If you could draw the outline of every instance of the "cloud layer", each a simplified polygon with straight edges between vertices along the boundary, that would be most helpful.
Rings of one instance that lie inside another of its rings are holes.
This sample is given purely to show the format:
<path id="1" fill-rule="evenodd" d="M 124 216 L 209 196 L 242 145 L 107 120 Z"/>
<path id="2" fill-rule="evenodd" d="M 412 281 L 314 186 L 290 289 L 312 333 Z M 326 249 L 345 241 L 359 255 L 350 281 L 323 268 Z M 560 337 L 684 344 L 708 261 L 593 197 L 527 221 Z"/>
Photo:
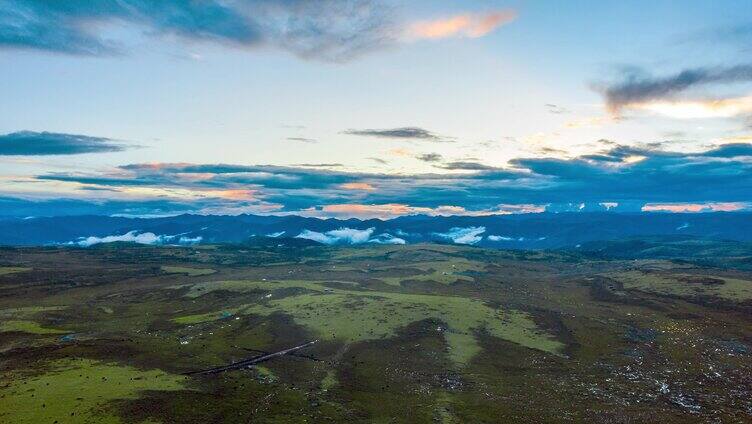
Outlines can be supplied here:
<path id="1" fill-rule="evenodd" d="M 125 150 L 126 146 L 107 138 L 81 135 L 45 132 L 23 131 L 0 135 L 0 155 L 66 155 L 90 153 L 114 152 Z"/>
<path id="2" fill-rule="evenodd" d="M 464 13 L 444 18 L 414 22 L 403 22 L 389 2 L 380 0 L 214 0 L 190 1 L 112 0 L 85 1 L 81 0 L 52 1 L 44 0 L 0 0 L 0 48 L 28 49 L 73 55 L 94 56 L 128 54 L 132 43 L 128 36 L 122 37 L 122 33 L 135 32 L 140 36 L 228 46 L 243 49 L 269 47 L 288 51 L 302 58 L 336 62 L 346 61 L 370 52 L 401 43 L 422 39 L 434 39 L 452 37 L 482 37 L 515 18 L 516 14 L 510 10 L 493 11 L 482 13 Z"/>
<path id="3" fill-rule="evenodd" d="M 376 0 L 324 0 L 312 2 L 304 0 L 162 1 L 140 0 L 100 0 L 92 2 L 78 0 L 60 1 L 34 0 L 0 0 L 0 46 L 10 48 L 23 48 L 78 55 L 107 55 L 124 53 L 126 46 L 111 39 L 108 29 L 124 24 L 140 29 L 144 34 L 154 37 L 171 37 L 185 40 L 228 45 L 243 48 L 270 46 L 287 50 L 301 57 L 340 61 L 392 43 L 395 39 L 390 8 Z"/>
<path id="4" fill-rule="evenodd" d="M 194 212 L 203 214 L 222 213 L 300 214 L 306 216 L 381 218 L 415 214 L 440 215 L 472 215 L 525 213 L 547 211 L 641 211 L 646 204 L 725 204 L 750 201 L 752 197 L 752 143 L 727 144 L 704 151 L 688 153 L 662 150 L 662 145 L 626 146 L 611 143 L 602 151 L 569 159 L 541 158 L 518 158 L 497 166 L 460 162 L 443 164 L 457 173 L 396 174 L 345 172 L 331 168 L 292 166 L 163 163 L 126 165 L 104 172 L 71 173 L 64 172 L 39 175 L 32 181 L 37 191 L 47 183 L 54 183 L 50 198 L 60 199 L 60 189 L 66 189 L 74 198 L 99 202 L 105 192 L 109 207 L 127 209 L 113 213 L 129 214 Z"/>
<path id="5" fill-rule="evenodd" d="M 83 247 L 89 247 L 98 244 L 120 242 L 126 242 L 150 245 L 173 244 L 179 244 L 184 245 L 200 243 L 203 237 L 190 237 L 183 235 L 157 235 L 151 232 L 146 232 L 140 233 L 134 230 L 124 234 L 99 237 L 93 236 L 83 237 L 76 241 L 71 242 L 68 244 L 77 245 Z"/>
<path id="6" fill-rule="evenodd" d="M 457 244 L 462 244 L 471 245 L 479 243 L 483 238 L 481 234 L 485 233 L 486 228 L 481 226 L 479 227 L 470 227 L 464 228 L 454 227 L 444 233 L 434 233 L 435 236 L 450 240 Z"/>

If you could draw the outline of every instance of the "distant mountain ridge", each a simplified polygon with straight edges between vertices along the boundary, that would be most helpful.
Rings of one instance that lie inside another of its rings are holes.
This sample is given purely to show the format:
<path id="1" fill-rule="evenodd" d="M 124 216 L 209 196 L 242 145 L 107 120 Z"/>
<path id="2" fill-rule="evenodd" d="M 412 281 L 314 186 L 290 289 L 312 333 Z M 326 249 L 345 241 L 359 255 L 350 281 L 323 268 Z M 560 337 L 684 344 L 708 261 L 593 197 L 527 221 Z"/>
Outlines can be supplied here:
<path id="1" fill-rule="evenodd" d="M 613 240 L 642 236 L 685 236 L 718 240 L 752 241 L 752 213 L 741 212 L 731 213 L 673 214 L 667 213 L 593 213 L 550 213 L 484 216 L 404 216 L 388 220 L 370 219 L 322 219 L 297 216 L 221 215 L 183 215 L 159 218 L 130 218 L 92 215 L 29 218 L 11 218 L 0 220 L 0 245 L 30 246 L 67 244 L 85 246 L 106 242 L 127 241 L 149 244 L 244 243 L 252 237 L 305 239 L 325 244 L 360 244 L 365 243 L 396 244 L 426 242 L 441 242 L 505 248 L 538 249 L 569 247 L 594 241 Z M 256 243 L 274 244 L 257 239 Z"/>

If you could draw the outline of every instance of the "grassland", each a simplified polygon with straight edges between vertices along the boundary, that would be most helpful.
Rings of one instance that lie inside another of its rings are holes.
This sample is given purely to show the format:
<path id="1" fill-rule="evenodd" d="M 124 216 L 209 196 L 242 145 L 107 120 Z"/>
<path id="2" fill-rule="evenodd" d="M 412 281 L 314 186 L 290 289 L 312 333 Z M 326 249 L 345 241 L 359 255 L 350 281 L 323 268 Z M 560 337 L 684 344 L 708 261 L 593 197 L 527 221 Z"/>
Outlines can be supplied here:
<path id="1" fill-rule="evenodd" d="M 108 411 L 107 407 L 112 401 L 120 400 L 135 399 L 144 391 L 173 391 L 185 389 L 186 378 L 182 376 L 173 376 L 157 370 L 140 370 L 130 367 L 84 359 L 61 360 L 45 364 L 45 373 L 34 375 L 16 375 L 4 376 L 12 381 L 8 386 L 0 388 L 0 421 L 19 424 L 96 422 L 117 424 L 123 422 L 113 411 Z"/>
<path id="2" fill-rule="evenodd" d="M 724 277 L 713 275 L 704 275 L 700 276 L 683 273 L 666 273 L 635 271 L 629 271 L 611 274 L 609 276 L 622 283 L 625 288 L 666 295 L 685 297 L 705 297 L 718 298 L 735 302 L 743 302 L 752 300 L 752 280 Z"/>
<path id="3" fill-rule="evenodd" d="M 398 286 L 404 281 L 424 281 L 437 282 L 443 284 L 450 284 L 458 282 L 473 282 L 474 278 L 466 273 L 473 272 L 482 272 L 485 266 L 484 264 L 462 258 L 453 258 L 442 261 L 431 261 L 414 263 L 410 265 L 410 269 L 417 271 L 405 277 L 381 277 L 380 280 L 384 281 L 386 284 Z M 389 267 L 376 267 L 374 271 L 389 271 Z"/>
<path id="4" fill-rule="evenodd" d="M 42 327 L 41 325 L 33 321 L 21 320 L 3 320 L 0 324 L 0 332 L 21 332 L 33 334 L 62 334 L 66 332 L 62 330 Z"/>
<path id="5" fill-rule="evenodd" d="M 360 248 L 251 248 L 246 246 L 150 247 L 124 245 L 103 249 L 0 249 L 0 262 L 26 271 L 0 275 L 0 422 L 210 423 L 357 422 L 453 423 L 470 422 L 655 422 L 670 423 L 749 422 L 752 418 L 752 299 L 749 290 L 752 273 L 729 265 L 719 267 L 667 260 L 609 260 L 563 252 L 518 252 L 443 245 L 375 246 Z M 282 357 L 246 369 L 214 375 L 181 375 L 315 340 L 320 341 L 297 356 Z"/>
<path id="6" fill-rule="evenodd" d="M 21 267 L 0 267 L 0 276 L 10 274 L 25 272 L 31 271 L 31 268 Z"/>
<path id="7" fill-rule="evenodd" d="M 271 292 L 282 289 L 301 289 L 300 294 L 277 299 L 270 293 L 261 297 L 265 302 L 211 313 L 179 317 L 174 320 L 179 323 L 190 324 L 228 318 L 232 315 L 243 314 L 269 315 L 279 313 L 291 316 L 297 324 L 311 330 L 314 337 L 350 343 L 392 337 L 397 330 L 411 323 L 429 319 L 437 322 L 436 331 L 443 333 L 448 345 L 449 355 L 456 364 L 466 364 L 480 349 L 475 336 L 477 332 L 484 331 L 494 336 L 528 347 L 555 354 L 562 348 L 562 344 L 538 329 L 526 313 L 514 310 L 503 311 L 489 307 L 479 300 L 453 296 L 423 295 L 376 291 L 332 289 L 317 283 L 305 281 L 260 282 L 246 281 L 229 281 L 203 284 L 198 287 L 193 286 L 186 296 L 194 297 L 216 290 Z"/>

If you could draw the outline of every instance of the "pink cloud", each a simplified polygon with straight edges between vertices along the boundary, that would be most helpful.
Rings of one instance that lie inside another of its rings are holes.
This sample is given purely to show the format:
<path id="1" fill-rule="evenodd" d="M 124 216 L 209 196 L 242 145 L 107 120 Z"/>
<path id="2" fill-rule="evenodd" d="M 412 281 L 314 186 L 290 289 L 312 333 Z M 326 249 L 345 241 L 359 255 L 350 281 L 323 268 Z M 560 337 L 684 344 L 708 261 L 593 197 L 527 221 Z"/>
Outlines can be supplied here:
<path id="1" fill-rule="evenodd" d="M 208 197 L 218 198 L 230 200 L 241 201 L 254 200 L 257 192 L 256 190 L 238 189 L 226 189 L 222 190 L 206 190 L 197 192 L 202 195 Z"/>
<path id="2" fill-rule="evenodd" d="M 445 205 L 434 207 L 420 207 L 397 203 L 379 204 L 365 204 L 350 203 L 346 204 L 339 204 L 325 205 L 319 208 L 311 208 L 298 211 L 299 215 L 322 217 L 354 217 L 366 219 L 374 218 L 387 219 L 400 216 L 421 214 L 432 216 L 450 216 L 454 215 L 473 216 L 500 215 L 531 213 L 540 213 L 545 211 L 545 205 L 522 204 L 514 205 L 507 205 L 503 204 L 491 209 L 470 211 L 461 206 Z"/>
<path id="3" fill-rule="evenodd" d="M 355 182 L 353 183 L 345 183 L 340 185 L 339 187 L 343 189 L 352 190 L 361 190 L 370 191 L 375 190 L 375 187 L 370 184 L 366 183 L 363 183 Z"/>
<path id="4" fill-rule="evenodd" d="M 514 20 L 517 16 L 517 12 L 510 10 L 501 10 L 484 13 L 468 13 L 432 20 L 417 21 L 410 26 L 408 32 L 409 38 L 416 39 L 438 39 L 452 37 L 457 37 L 478 38 L 486 35 L 495 30 L 499 27 Z"/>
<path id="5" fill-rule="evenodd" d="M 708 203 L 677 203 L 655 204 L 645 204 L 642 208 L 642 212 L 660 212 L 683 213 L 719 212 L 733 212 L 750 208 L 750 204 L 745 202 L 710 202 Z"/>

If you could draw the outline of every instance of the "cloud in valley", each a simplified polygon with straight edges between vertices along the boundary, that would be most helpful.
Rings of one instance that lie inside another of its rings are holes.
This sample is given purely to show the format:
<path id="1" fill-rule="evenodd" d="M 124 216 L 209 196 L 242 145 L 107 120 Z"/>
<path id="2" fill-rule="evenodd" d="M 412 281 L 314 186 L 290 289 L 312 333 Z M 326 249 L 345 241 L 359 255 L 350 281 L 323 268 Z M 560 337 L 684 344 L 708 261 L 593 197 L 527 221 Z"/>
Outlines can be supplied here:
<path id="1" fill-rule="evenodd" d="M 151 232 L 147 232 L 139 233 L 136 229 L 125 234 L 100 237 L 93 236 L 83 237 L 76 241 L 68 243 L 82 247 L 89 247 L 98 244 L 120 242 L 126 242 L 149 245 L 176 244 L 184 245 L 200 243 L 203 237 L 189 237 L 185 235 L 157 235 Z"/>
<path id="2" fill-rule="evenodd" d="M 482 234 L 486 231 L 485 227 L 479 226 L 481 227 L 469 227 L 465 228 L 455 227 L 444 233 L 434 233 L 434 235 L 441 238 L 450 240 L 457 244 L 473 245 L 479 243 L 482 239 Z"/>
<path id="3" fill-rule="evenodd" d="M 344 244 L 355 245 L 368 243 L 377 244 L 406 244 L 405 240 L 387 233 L 383 233 L 373 236 L 375 229 L 373 227 L 363 230 L 343 227 L 338 229 L 324 232 L 318 232 L 305 229 L 295 238 L 309 239 L 323 244 L 330 245 Z"/>
<path id="4" fill-rule="evenodd" d="M 336 230 L 333 230 L 322 233 L 309 230 L 305 230 L 296 236 L 296 238 L 308 239 L 329 245 L 336 244 L 360 244 L 368 242 L 375 229 L 371 228 L 361 230 L 343 227 Z"/>

